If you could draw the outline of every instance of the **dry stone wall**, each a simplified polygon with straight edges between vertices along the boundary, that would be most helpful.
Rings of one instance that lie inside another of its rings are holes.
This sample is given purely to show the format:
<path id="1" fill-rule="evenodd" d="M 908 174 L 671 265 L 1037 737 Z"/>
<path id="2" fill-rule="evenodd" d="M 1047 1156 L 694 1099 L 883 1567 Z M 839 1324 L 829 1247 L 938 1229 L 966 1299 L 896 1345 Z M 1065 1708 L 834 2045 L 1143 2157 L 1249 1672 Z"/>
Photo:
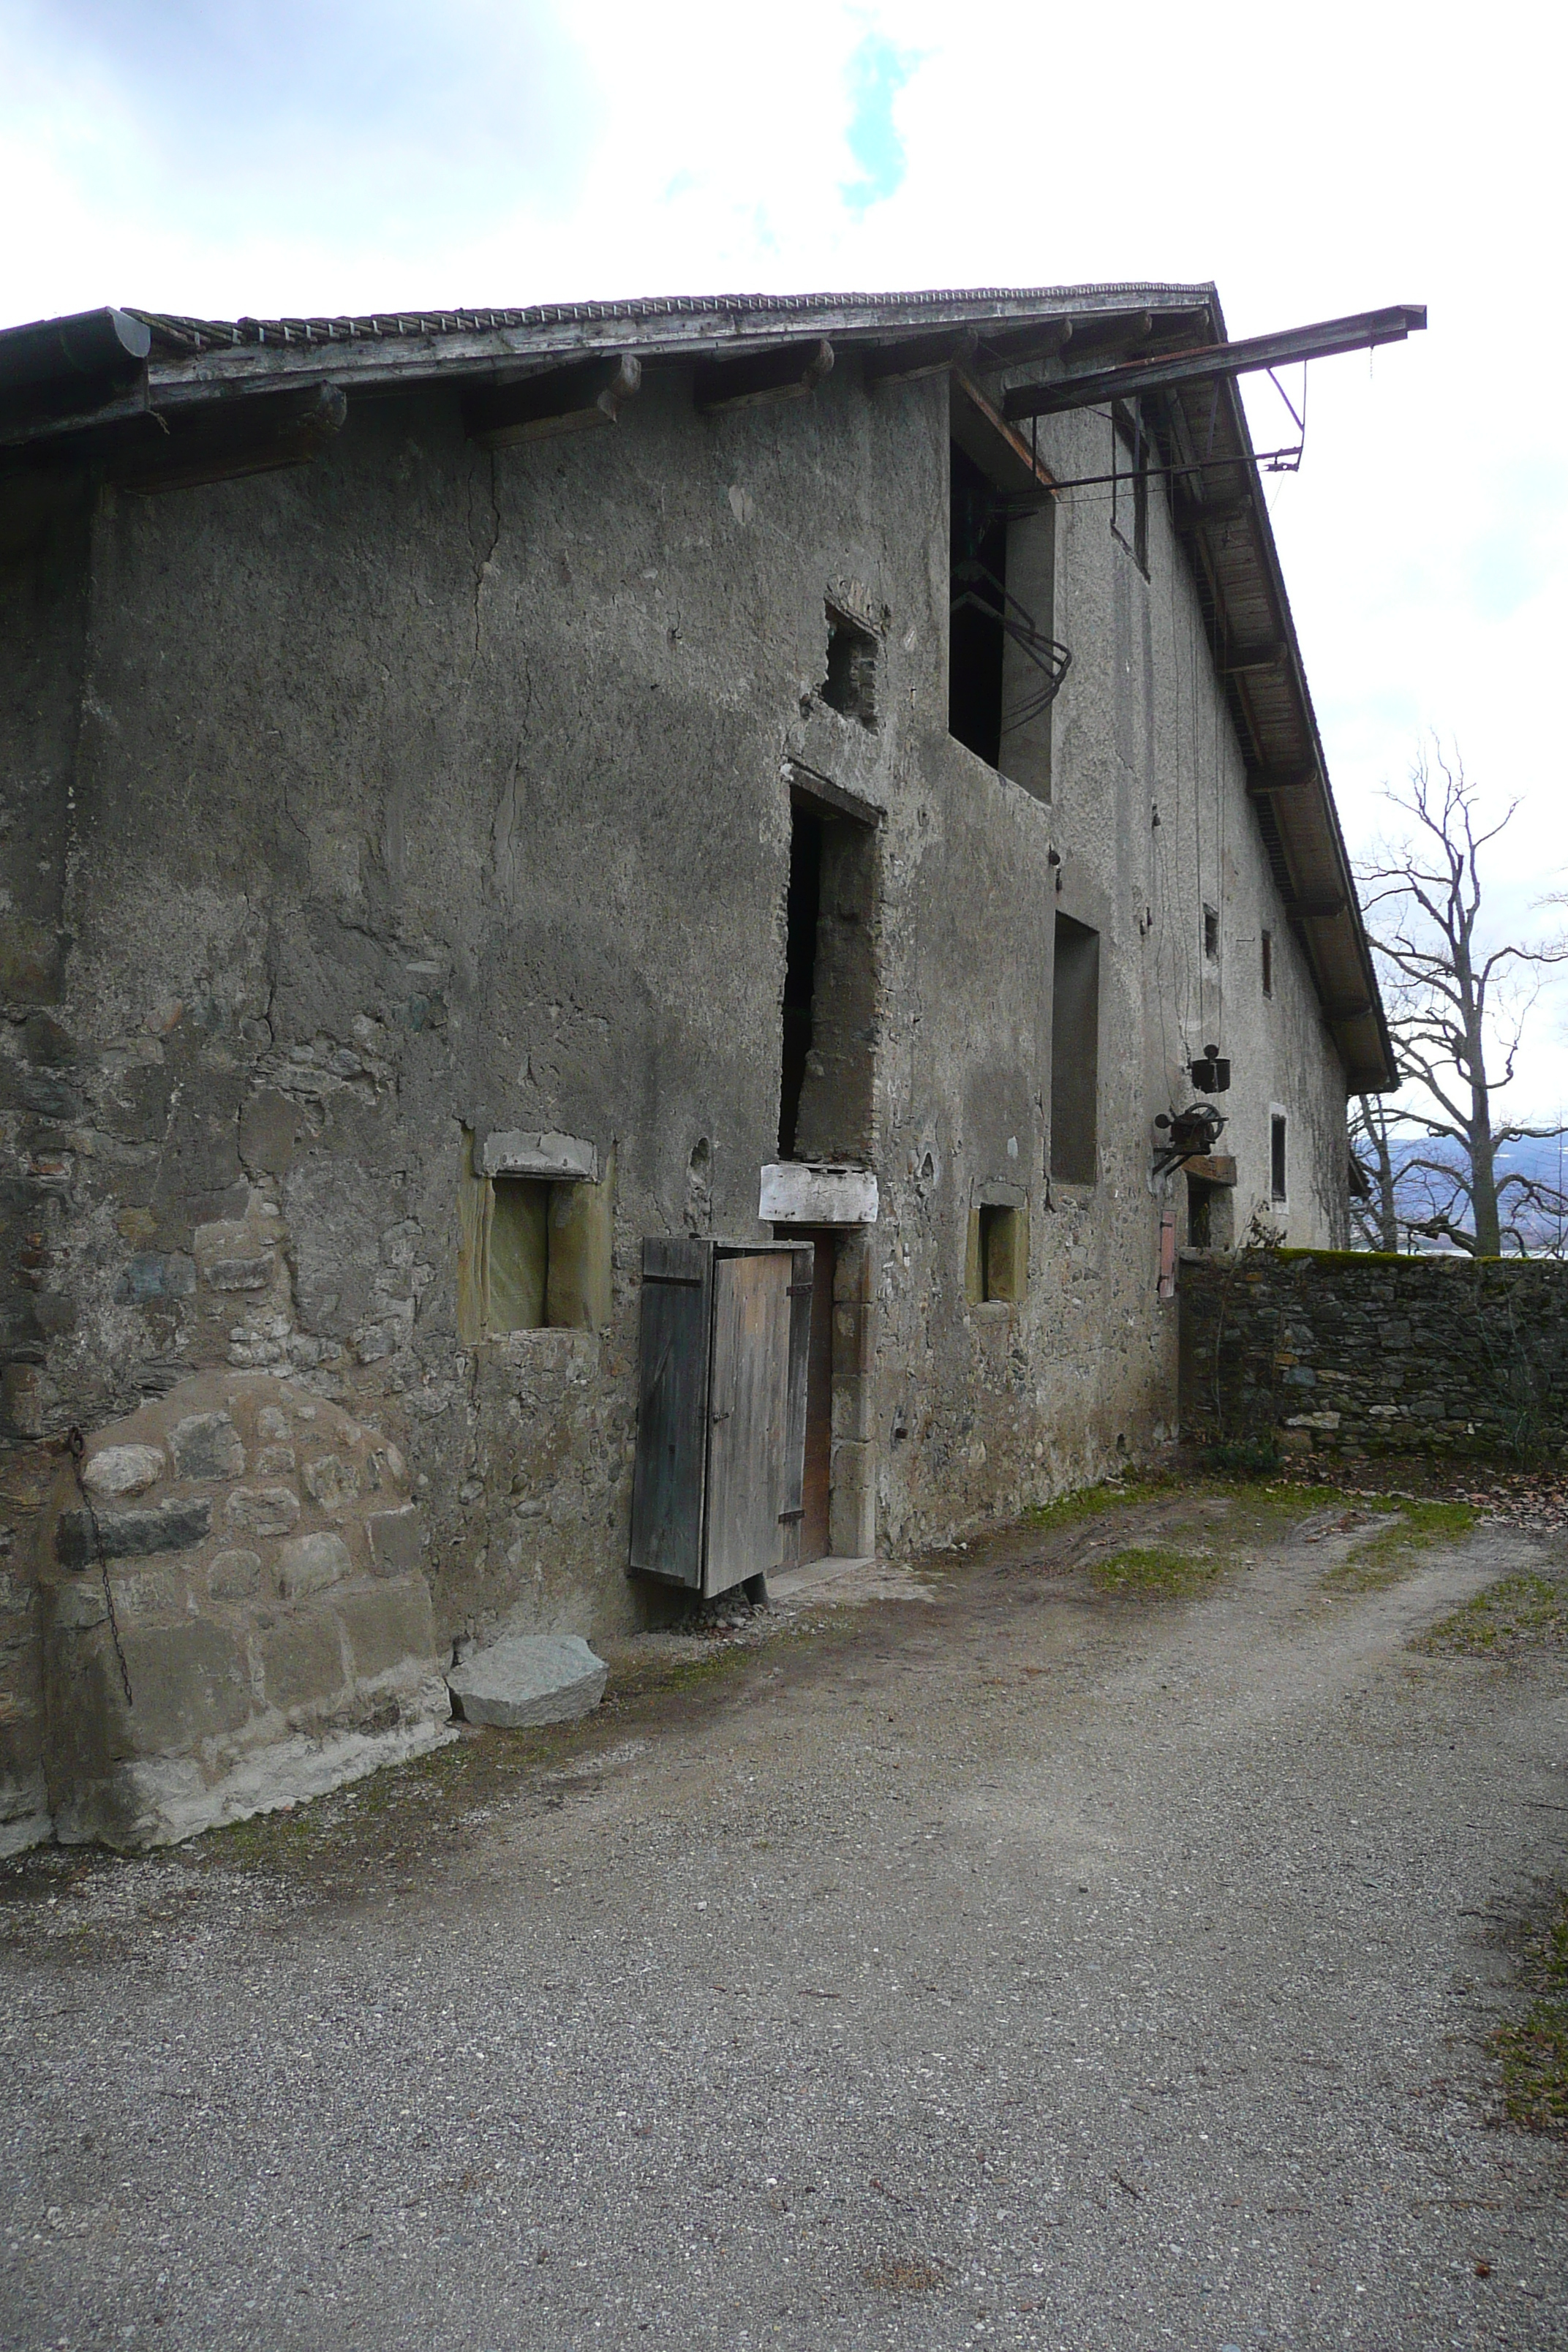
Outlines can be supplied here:
<path id="1" fill-rule="evenodd" d="M 1568 1443 L 1568 1265 L 1540 1260 L 1486 1260 L 1265 1249 L 1229 1255 L 1188 1254 L 1180 1267 L 1181 1395 L 1183 1433 L 1204 1440 L 1245 1444 L 1272 1437 L 1288 1449 L 1352 1455 L 1408 1451 L 1538 1455 L 1561 1454 Z"/>

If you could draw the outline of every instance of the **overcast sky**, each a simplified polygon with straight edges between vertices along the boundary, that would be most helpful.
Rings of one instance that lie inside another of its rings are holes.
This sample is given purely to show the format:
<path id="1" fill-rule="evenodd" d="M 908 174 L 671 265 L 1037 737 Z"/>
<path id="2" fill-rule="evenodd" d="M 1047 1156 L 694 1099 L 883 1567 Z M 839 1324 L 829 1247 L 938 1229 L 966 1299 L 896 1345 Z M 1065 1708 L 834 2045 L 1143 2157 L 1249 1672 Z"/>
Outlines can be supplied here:
<path id="1" fill-rule="evenodd" d="M 1556 261 L 1562 236 L 1561 18 L 1540 5 L 1481 13 L 1442 5 L 1076 8 L 802 0 L 767 11 L 689 0 L 556 7 L 518 0 L 0 0 L 0 320 L 18 320 L 113 302 L 224 317 L 687 292 L 1019 285 L 1136 278 L 1216 281 L 1233 336 L 1402 300 L 1430 304 L 1429 332 L 1403 346 L 1310 369 L 1305 463 L 1278 483 L 1273 512 L 1329 758 L 1352 848 L 1378 829 L 1380 786 L 1402 780 L 1423 730 L 1454 740 L 1491 796 L 1524 802 L 1499 862 L 1500 916 L 1519 926 L 1542 891 L 1568 887 L 1561 684 L 1568 615 L 1568 472 L 1554 398 L 1566 341 Z M 1568 1032 L 1555 1003 L 1537 1021 L 1529 1090 L 1542 1110 L 1568 1101 Z M 1248 394 L 1260 446 L 1282 437 L 1268 388 Z"/>

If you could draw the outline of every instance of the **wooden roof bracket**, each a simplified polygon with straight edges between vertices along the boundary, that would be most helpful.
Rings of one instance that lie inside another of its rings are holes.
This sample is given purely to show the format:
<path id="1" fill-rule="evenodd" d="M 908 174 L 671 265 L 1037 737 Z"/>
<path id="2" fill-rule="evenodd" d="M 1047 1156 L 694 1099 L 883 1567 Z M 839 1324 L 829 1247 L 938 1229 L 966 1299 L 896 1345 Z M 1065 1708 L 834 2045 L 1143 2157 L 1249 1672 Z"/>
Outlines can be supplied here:
<path id="1" fill-rule="evenodd" d="M 695 372 L 693 394 L 696 407 L 702 414 L 718 414 L 773 401 L 808 396 L 834 367 L 834 348 L 829 341 L 820 338 L 741 358 L 710 360 L 700 363 Z"/>
<path id="2" fill-rule="evenodd" d="M 537 373 L 510 383 L 488 384 L 465 394 L 462 404 L 465 430 L 480 446 L 493 449 L 615 424 L 624 403 L 637 394 L 641 383 L 641 362 L 632 353 L 621 353 L 608 358 Z"/>

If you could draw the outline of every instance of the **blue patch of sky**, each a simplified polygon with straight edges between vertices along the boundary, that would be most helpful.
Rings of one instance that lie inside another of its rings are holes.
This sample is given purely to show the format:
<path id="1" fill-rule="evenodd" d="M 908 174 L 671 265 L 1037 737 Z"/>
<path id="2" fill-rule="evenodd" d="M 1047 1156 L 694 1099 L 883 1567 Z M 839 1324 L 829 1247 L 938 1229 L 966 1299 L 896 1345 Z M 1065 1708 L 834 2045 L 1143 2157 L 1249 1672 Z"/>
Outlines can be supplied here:
<path id="1" fill-rule="evenodd" d="M 892 103 L 921 61 L 919 53 L 900 50 L 884 34 L 868 33 L 848 58 L 847 79 L 851 109 L 846 141 L 861 176 L 840 185 L 845 207 L 859 218 L 872 206 L 894 194 L 908 171 L 904 146 L 893 122 Z"/>

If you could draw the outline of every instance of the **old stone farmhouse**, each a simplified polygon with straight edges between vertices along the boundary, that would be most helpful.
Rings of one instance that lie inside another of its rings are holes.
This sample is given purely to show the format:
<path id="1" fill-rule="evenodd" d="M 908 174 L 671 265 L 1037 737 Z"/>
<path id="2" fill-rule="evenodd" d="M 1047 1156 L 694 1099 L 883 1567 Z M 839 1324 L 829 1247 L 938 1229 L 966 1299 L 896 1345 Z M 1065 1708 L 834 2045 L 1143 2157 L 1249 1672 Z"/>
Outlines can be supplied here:
<path id="1" fill-rule="evenodd" d="M 5 1233 L 3 1681 L 6 1836 L 157 1840 L 342 1778 L 440 1736 L 453 1643 L 507 1630 L 613 1633 L 789 1559 L 927 1544 L 1152 1447 L 1175 1418 L 1175 1253 L 1267 1217 L 1295 1244 L 1343 1238 L 1344 1094 L 1388 1080 L 1388 1044 L 1235 376 L 1173 364 L 1226 340 L 1213 288 L 1134 285 L 1005 292 L 645 301 L 501 311 L 222 323 L 110 310 L 0 333 L 4 632 L 0 1089 Z"/>

